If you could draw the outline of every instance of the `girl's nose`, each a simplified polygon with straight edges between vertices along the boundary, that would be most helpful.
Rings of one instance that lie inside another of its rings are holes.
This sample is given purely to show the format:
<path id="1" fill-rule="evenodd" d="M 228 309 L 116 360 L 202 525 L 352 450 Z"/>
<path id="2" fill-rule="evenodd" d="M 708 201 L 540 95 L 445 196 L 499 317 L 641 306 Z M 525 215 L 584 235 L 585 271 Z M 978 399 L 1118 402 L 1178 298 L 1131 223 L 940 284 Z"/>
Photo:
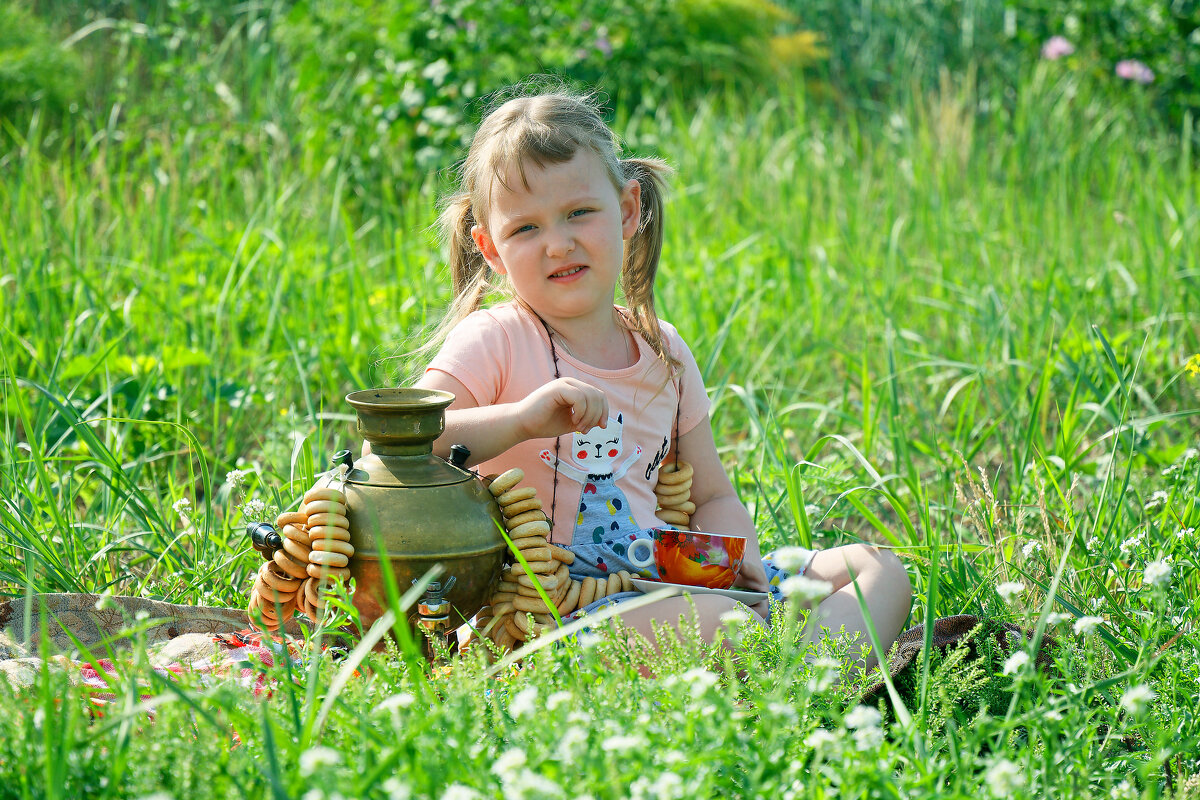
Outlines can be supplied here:
<path id="1" fill-rule="evenodd" d="M 575 243 L 573 238 L 567 231 L 555 231 L 549 236 L 546 247 L 548 256 L 554 258 L 561 258 L 574 251 Z"/>

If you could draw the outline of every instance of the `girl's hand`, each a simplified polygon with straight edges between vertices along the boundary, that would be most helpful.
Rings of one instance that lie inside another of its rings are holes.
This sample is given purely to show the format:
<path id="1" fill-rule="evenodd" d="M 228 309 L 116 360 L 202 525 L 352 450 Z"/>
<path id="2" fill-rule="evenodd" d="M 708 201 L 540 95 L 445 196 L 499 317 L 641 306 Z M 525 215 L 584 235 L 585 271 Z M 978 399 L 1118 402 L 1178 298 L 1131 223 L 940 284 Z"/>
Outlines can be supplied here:
<path id="1" fill-rule="evenodd" d="M 521 429 L 527 438 L 553 438 L 569 432 L 584 432 L 598 426 L 605 427 L 608 419 L 608 404 L 606 396 L 599 388 L 573 378 L 559 378 L 540 387 L 517 404 L 517 416 Z"/>
<path id="2" fill-rule="evenodd" d="M 766 619 L 769 609 L 770 588 L 766 580 L 765 572 L 760 558 L 753 564 L 747 563 L 751 560 L 748 557 L 744 559 L 738 579 L 732 588 L 758 592 L 766 592 L 768 597 L 750 606 L 761 618 Z"/>

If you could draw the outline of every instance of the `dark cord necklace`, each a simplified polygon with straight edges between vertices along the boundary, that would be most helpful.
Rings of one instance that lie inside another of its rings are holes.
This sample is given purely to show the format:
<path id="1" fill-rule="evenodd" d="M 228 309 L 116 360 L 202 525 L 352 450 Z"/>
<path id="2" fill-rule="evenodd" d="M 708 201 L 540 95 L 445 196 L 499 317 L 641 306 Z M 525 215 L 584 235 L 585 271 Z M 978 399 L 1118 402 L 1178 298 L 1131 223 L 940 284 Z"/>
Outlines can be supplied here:
<path id="1" fill-rule="evenodd" d="M 556 436 L 554 440 L 554 453 L 555 457 L 551 507 L 549 517 L 551 532 L 549 539 L 553 541 L 553 529 L 555 522 L 555 514 L 559 476 L 560 437 Z M 530 309 L 546 331 L 547 337 L 549 343 L 555 380 L 562 378 L 553 332 L 548 324 L 540 315 Z M 678 445 L 679 441 L 679 420 L 681 411 L 682 393 L 682 374 L 678 374 L 675 380 L 677 394 L 677 403 L 674 418 L 674 438 L 672 445 L 675 450 L 676 463 L 679 459 Z"/>

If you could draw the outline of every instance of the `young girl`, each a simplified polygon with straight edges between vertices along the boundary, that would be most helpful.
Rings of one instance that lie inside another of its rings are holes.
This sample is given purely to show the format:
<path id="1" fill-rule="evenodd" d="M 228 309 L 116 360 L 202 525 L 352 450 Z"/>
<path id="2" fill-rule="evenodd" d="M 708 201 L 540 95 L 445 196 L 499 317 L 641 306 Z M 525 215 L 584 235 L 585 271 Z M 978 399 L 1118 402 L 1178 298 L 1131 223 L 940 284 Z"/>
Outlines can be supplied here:
<path id="1" fill-rule="evenodd" d="M 603 577 L 622 568 L 639 573 L 627 558 L 628 543 L 665 524 L 655 516 L 658 470 L 677 460 L 692 465 L 692 529 L 744 535 L 749 540 L 737 587 L 778 594 L 779 571 L 761 558 L 756 533 L 718 458 L 708 416 L 709 402 L 696 361 L 676 331 L 654 314 L 653 288 L 662 242 L 664 161 L 618 157 L 616 140 L 589 99 L 556 92 L 510 99 L 487 116 L 475 136 L 461 171 L 461 192 L 451 198 L 440 220 L 450 251 L 455 300 L 435 340 L 442 346 L 418 385 L 455 394 L 436 452 L 445 458 L 452 444 L 465 444 L 481 473 L 498 473 L 519 466 L 542 500 L 552 524 L 552 541 L 576 552 L 573 577 Z M 882 643 L 891 644 L 908 614 L 911 590 L 907 575 L 895 555 L 862 544 L 805 553 L 797 571 L 830 583 L 834 592 L 820 603 L 814 622 L 852 637 L 867 631 L 851 577 L 856 580 Z M 653 641 L 652 621 L 675 623 L 691 613 L 709 641 L 719 635 L 721 616 L 739 605 L 721 594 L 668 599 L 622 614 L 623 620 Z M 483 298 L 503 287 L 513 300 L 484 310 Z M 613 305 L 619 281 L 626 307 Z M 768 608 L 765 600 L 754 609 L 765 618 Z M 597 602 L 620 602 L 621 594 Z"/>

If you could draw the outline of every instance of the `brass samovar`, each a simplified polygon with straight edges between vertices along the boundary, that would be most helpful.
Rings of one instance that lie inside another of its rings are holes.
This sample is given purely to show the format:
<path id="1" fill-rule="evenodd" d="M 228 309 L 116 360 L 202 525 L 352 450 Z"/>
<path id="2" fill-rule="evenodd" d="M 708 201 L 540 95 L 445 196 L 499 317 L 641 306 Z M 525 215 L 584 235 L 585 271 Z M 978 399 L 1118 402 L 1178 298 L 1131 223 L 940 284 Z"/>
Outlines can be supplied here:
<path id="1" fill-rule="evenodd" d="M 455 398 L 450 393 L 413 387 L 356 391 L 345 398 L 357 413 L 357 431 L 368 442 L 370 451 L 356 461 L 348 449 L 336 454 L 334 467 L 306 496 L 336 497 L 337 514 L 323 513 L 319 525 L 338 525 L 336 529 L 306 526 L 308 502 L 298 511 L 279 515 L 280 530 L 264 522 L 247 525 L 253 545 L 269 562 L 261 567 L 249 608 L 252 618 L 259 613 L 263 627 L 272 631 L 289 618 L 303 592 L 304 576 L 325 584 L 324 562 L 356 581 L 352 601 L 364 630 L 381 617 L 388 606 L 385 570 L 389 570 L 401 594 L 437 564 L 443 569 L 412 611 L 412 622 L 427 633 L 445 636 L 473 617 L 488 599 L 503 565 L 507 545 L 500 532 L 501 512 L 493 496 L 477 474 L 464 468 L 469 452 L 459 444 L 452 447 L 450 462 L 433 455 L 433 443 L 445 430 L 445 410 Z M 350 549 L 335 541 L 322 545 L 323 554 L 309 551 L 310 534 L 320 539 L 322 530 L 349 539 Z M 331 504 L 318 502 L 327 512 Z"/>
<path id="2" fill-rule="evenodd" d="M 498 525 L 502 518 L 495 500 L 476 474 L 464 468 L 467 450 L 455 445 L 449 462 L 432 454 L 433 443 L 445 429 L 445 410 L 455 398 L 448 392 L 413 388 L 367 389 L 348 394 L 346 400 L 357 412 L 357 432 L 370 444 L 370 453 L 350 463 L 345 482 L 351 543 L 356 551 L 348 566 L 356 584 L 353 600 L 365 628 L 381 616 L 388 604 L 382 569 L 389 567 L 401 593 L 437 563 L 445 570 L 438 576 L 443 599 L 450 604 L 448 626 L 459 627 L 483 606 L 503 564 L 506 546 Z"/>

